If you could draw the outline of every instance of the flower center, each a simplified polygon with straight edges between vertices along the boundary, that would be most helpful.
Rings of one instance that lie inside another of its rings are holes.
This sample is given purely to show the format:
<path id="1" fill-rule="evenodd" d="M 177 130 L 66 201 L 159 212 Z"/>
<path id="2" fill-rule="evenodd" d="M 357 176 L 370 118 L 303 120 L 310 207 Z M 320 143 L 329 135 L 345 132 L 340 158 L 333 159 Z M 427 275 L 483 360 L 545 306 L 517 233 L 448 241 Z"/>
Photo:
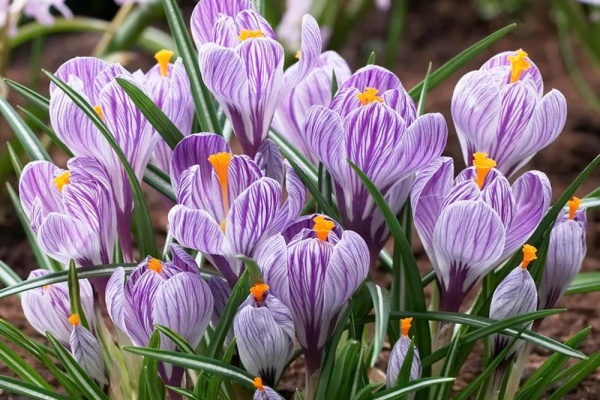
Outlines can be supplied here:
<path id="1" fill-rule="evenodd" d="M 537 259 L 536 253 L 537 249 L 533 246 L 526 244 L 525 244 L 522 249 L 523 253 L 523 260 L 521 266 L 522 269 L 526 269 L 531 261 Z"/>
<path id="2" fill-rule="evenodd" d="M 80 318 L 78 314 L 77 313 L 74 313 L 68 318 L 68 322 L 75 326 L 81 325 L 80 324 Z"/>
<path id="3" fill-rule="evenodd" d="M 229 208 L 228 189 L 228 167 L 230 162 L 233 157 L 232 154 L 225 152 L 220 152 L 212 155 L 208 157 L 208 161 L 212 164 L 218 179 L 220 186 L 222 196 L 223 206 L 225 214 L 227 214 Z"/>
<path id="4" fill-rule="evenodd" d="M 264 392 L 264 386 L 260 377 L 255 377 L 253 381 L 253 384 L 256 389 L 262 392 Z"/>
<path id="5" fill-rule="evenodd" d="M 63 173 L 54 178 L 54 183 L 59 190 L 60 191 L 62 191 L 64 186 L 70 183 L 70 173 L 71 172 L 67 171 Z"/>
<path id="6" fill-rule="evenodd" d="M 260 302 L 264 301 L 266 292 L 269 290 L 269 286 L 265 283 L 261 282 L 257 282 L 255 285 L 250 288 L 250 291 L 256 302 L 260 303 Z"/>
<path id="7" fill-rule="evenodd" d="M 575 217 L 576 212 L 581 204 L 581 200 L 577 197 L 573 197 L 572 200 L 568 201 L 567 204 L 569 207 L 569 219 L 573 220 Z"/>
<path id="8" fill-rule="evenodd" d="M 168 76 L 168 69 L 169 63 L 174 53 L 173 51 L 163 49 L 155 53 L 154 57 L 159 65 L 161 74 L 164 78 Z"/>
<path id="9" fill-rule="evenodd" d="M 526 59 L 528 54 L 521 49 L 517 50 L 515 55 L 510 55 L 506 57 L 510 63 L 511 71 L 510 83 L 516 83 L 520 78 L 522 73 L 527 70 L 531 67 L 531 63 Z"/>
<path id="10" fill-rule="evenodd" d="M 401 323 L 402 335 L 406 337 L 407 335 L 408 337 L 409 330 L 410 330 L 413 318 L 411 317 L 403 319 L 400 320 Z"/>
<path id="11" fill-rule="evenodd" d="M 324 216 L 320 215 L 312 219 L 315 223 L 313 230 L 315 231 L 317 238 L 324 241 L 328 239 L 328 235 L 335 226 L 334 222 L 327 220 Z"/>
<path id="12" fill-rule="evenodd" d="M 150 258 L 147 265 L 148 269 L 149 269 L 159 274 L 162 272 L 162 265 L 161 261 L 155 258 Z"/>
<path id="13" fill-rule="evenodd" d="M 104 116 L 102 108 L 100 105 L 97 105 L 93 107 L 95 111 L 100 118 L 100 119 L 104 120 Z"/>
<path id="14" fill-rule="evenodd" d="M 363 92 L 358 94 L 357 97 L 360 101 L 362 106 L 375 102 L 380 102 L 380 104 L 383 100 L 381 96 L 377 96 L 379 90 L 375 88 L 367 87 Z"/>
<path id="15" fill-rule="evenodd" d="M 243 29 L 240 31 L 239 38 L 242 42 L 243 41 L 250 39 L 265 37 L 264 33 L 259 29 L 255 30 L 251 30 Z"/>
<path id="16" fill-rule="evenodd" d="M 486 178 L 491 169 L 496 166 L 496 162 L 492 159 L 488 157 L 487 153 L 477 152 L 473 154 L 473 164 L 476 168 L 477 174 L 475 181 L 480 189 L 482 189 Z"/>

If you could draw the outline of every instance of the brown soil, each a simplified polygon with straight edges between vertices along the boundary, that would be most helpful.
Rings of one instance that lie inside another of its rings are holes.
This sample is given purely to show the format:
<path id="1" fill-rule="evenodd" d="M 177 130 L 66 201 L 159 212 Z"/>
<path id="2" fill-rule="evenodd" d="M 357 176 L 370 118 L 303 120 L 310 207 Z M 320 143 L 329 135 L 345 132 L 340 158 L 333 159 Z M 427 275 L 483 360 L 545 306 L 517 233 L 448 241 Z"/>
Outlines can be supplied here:
<path id="1" fill-rule="evenodd" d="M 450 104 L 453 89 L 460 76 L 470 70 L 475 69 L 490 56 L 501 51 L 520 48 L 526 50 L 543 73 L 546 90 L 557 88 L 566 96 L 569 107 L 569 116 L 563 133 L 556 142 L 538 154 L 528 167 L 541 170 L 548 174 L 553 185 L 554 198 L 558 197 L 577 175 L 600 151 L 600 115 L 590 108 L 579 95 L 569 78 L 560 54 L 554 26 L 542 1 L 537 3 L 532 10 L 524 14 L 516 31 L 500 41 L 433 91 L 427 98 L 427 111 L 443 112 L 449 122 L 450 136 L 446 153 L 460 161 L 460 149 L 451 125 Z M 435 69 L 463 49 L 510 22 L 502 18 L 489 22 L 482 21 L 472 9 L 468 1 L 440 1 L 413 2 L 406 23 L 406 28 L 398 61 L 394 69 L 408 89 L 423 79 L 429 61 Z M 588 325 L 592 327 L 592 332 L 580 349 L 587 354 L 597 351 L 600 346 L 600 320 L 597 306 L 600 302 L 600 293 L 566 297 L 558 305 L 568 309 L 567 313 L 551 317 L 542 325 L 541 334 L 563 341 Z M 0 259 L 10 265 L 24 278 L 35 267 L 35 262 L 9 201 L 2 195 L 4 207 L 0 208 Z M 386 14 L 370 12 L 349 36 L 347 45 L 341 52 L 357 68 L 363 64 L 372 48 L 377 48 L 385 38 Z M 52 36 L 46 39 L 42 66 L 52 72 L 63 62 L 72 57 L 90 54 L 99 36 L 92 34 Z M 600 270 L 600 213 L 596 211 L 589 215 L 588 240 L 588 256 L 583 265 L 583 271 Z M 11 322 L 28 334 L 35 334 L 23 317 L 18 297 L 0 299 L 0 317 Z M 29 74 L 29 50 L 27 45 L 14 52 L 7 77 L 26 84 Z M 600 399 L 600 375 L 597 371 L 582 382 L 566 399 Z M 584 73 L 594 92 L 600 93 L 600 71 L 594 69 L 579 49 L 575 49 L 580 58 Z M 481 371 L 481 362 L 475 358 L 465 365 L 454 389 L 462 388 Z M 288 390 L 304 385 L 300 365 L 296 365 L 282 380 L 281 388 Z M 524 376 L 531 374 L 549 355 L 547 351 L 535 348 Z M 600 174 L 596 173 L 576 192 L 582 197 L 600 185 Z M 155 222 L 160 231 L 164 231 L 166 219 L 161 207 L 155 207 L 156 215 Z M 152 64 L 151 56 L 134 54 L 133 63 L 136 67 Z M 0 136 L 4 141 L 11 136 L 6 124 L 0 120 Z M 423 271 L 429 268 L 421 248 L 416 248 Z M 23 104 L 23 100 L 13 93 L 9 99 L 12 104 Z M 11 374 L 5 366 L 0 366 L 0 375 Z M 7 394 L 0 394 L 0 398 L 16 398 Z M 47 82 L 42 78 L 42 87 L 47 88 Z"/>

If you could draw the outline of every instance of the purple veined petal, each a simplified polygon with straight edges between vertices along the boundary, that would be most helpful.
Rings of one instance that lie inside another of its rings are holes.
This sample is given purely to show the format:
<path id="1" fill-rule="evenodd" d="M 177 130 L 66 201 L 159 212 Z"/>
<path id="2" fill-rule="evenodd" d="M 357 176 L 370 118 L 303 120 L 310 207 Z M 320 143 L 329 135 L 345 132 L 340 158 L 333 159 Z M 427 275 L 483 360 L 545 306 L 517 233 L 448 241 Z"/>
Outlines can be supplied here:
<path id="1" fill-rule="evenodd" d="M 282 191 L 280 185 L 270 178 L 263 178 L 253 183 L 233 201 L 225 223 L 225 235 L 231 244 L 231 251 L 235 254 L 241 254 L 251 258 L 256 247 L 268 234 L 282 200 Z"/>
<path id="2" fill-rule="evenodd" d="M 396 168 L 403 178 L 416 172 L 426 166 L 434 159 L 440 156 L 446 144 L 447 136 L 447 125 L 445 120 L 441 114 L 437 113 L 429 113 L 421 116 L 414 121 L 408 128 L 402 137 L 397 153 L 398 157 L 391 156 L 393 160 L 399 160 L 398 164 Z"/>
<path id="3" fill-rule="evenodd" d="M 109 84 L 115 81 L 115 78 L 125 76 L 131 76 L 130 72 L 119 63 L 109 65 L 99 73 L 94 82 L 94 98 L 99 104 L 102 90 Z"/>
<path id="4" fill-rule="evenodd" d="M 194 258 L 190 255 L 179 245 L 172 243 L 169 248 L 171 253 L 172 263 L 180 270 L 186 272 L 195 273 L 197 274 L 199 272 L 198 265 Z"/>
<path id="5" fill-rule="evenodd" d="M 268 22 L 261 14 L 257 12 L 253 9 L 248 9 L 240 11 L 234 18 L 237 31 L 237 36 L 241 30 L 248 30 L 252 31 L 256 30 L 260 30 L 264 36 L 271 39 L 276 40 L 276 36 L 272 28 Z M 240 43 L 240 40 L 238 36 L 238 43 Z"/>
<path id="6" fill-rule="evenodd" d="M 453 94 L 451 108 L 452 116 L 463 154 L 465 165 L 470 167 L 474 152 L 489 152 L 492 146 L 498 126 L 498 115 L 501 105 L 500 89 L 497 85 L 491 84 L 489 75 L 482 71 L 472 71 L 463 76 L 458 82 Z"/>
<path id="7" fill-rule="evenodd" d="M 225 237 L 218 223 L 206 212 L 202 210 L 195 210 L 179 205 L 175 205 L 171 210 L 168 215 L 169 226 L 174 238 L 184 247 L 195 249 L 206 254 L 224 254 L 227 247 L 225 241 Z"/>
<path id="8" fill-rule="evenodd" d="M 515 51 L 505 51 L 507 52 L 502 52 L 492 57 L 481 66 L 480 70 L 490 70 L 499 68 L 505 69 L 508 71 L 505 84 L 509 84 L 510 74 L 510 62 L 507 57 L 515 54 Z M 536 88 L 536 92 L 541 96 L 543 92 L 543 80 L 540 71 L 530 58 L 527 56 L 527 61 L 531 64 L 530 68 L 522 72 L 520 80 L 527 80 Z"/>
<path id="9" fill-rule="evenodd" d="M 242 11 L 248 9 L 255 9 L 251 0 L 235 0 L 231 1 L 213 0 L 201 0 L 194 9 L 192 14 L 190 23 L 191 27 L 192 35 L 198 49 L 203 45 L 214 40 L 213 28 L 218 18 L 223 14 L 233 17 Z"/>
<path id="10" fill-rule="evenodd" d="M 70 338 L 70 348 L 74 358 L 86 373 L 102 385 L 107 385 L 108 383 L 101 349 L 98 341 L 91 332 L 82 326 L 78 325 L 74 326 Z"/>
<path id="11" fill-rule="evenodd" d="M 194 165 L 199 165 L 202 176 L 210 176 L 214 169 L 208 160 L 208 156 L 222 152 L 231 153 L 231 149 L 222 136 L 211 133 L 199 133 L 188 136 L 180 141 L 174 150 L 171 165 L 171 179 L 174 190 L 177 194 L 181 174 L 190 167 Z"/>
<path id="12" fill-rule="evenodd" d="M 261 270 L 264 281 L 269 285 L 271 293 L 289 307 L 291 307 L 289 290 L 288 271 L 287 263 L 288 261 L 287 246 L 283 236 L 278 234 L 269 238 L 260 245 L 256 251 L 254 258 Z"/>
<path id="13" fill-rule="evenodd" d="M 499 216 L 489 205 L 479 201 L 460 201 L 446 207 L 441 213 L 434 230 L 432 244 L 435 261 L 431 260 L 440 283 L 441 297 L 441 309 L 448 311 L 457 311 L 464 296 L 476 283 L 496 265 L 503 251 L 505 240 L 505 231 Z"/>
<path id="14" fill-rule="evenodd" d="M 144 267 L 140 267 L 145 269 L 140 277 L 132 284 L 127 282 L 124 290 L 123 315 L 126 332 L 135 346 L 147 346 L 151 335 L 154 330 L 154 323 L 153 316 L 154 302 L 158 290 L 166 281 L 157 273 Z"/>
<path id="15" fill-rule="evenodd" d="M 362 92 L 368 87 L 374 88 L 378 89 L 379 93 L 383 93 L 389 90 L 396 89 L 403 89 L 402 84 L 396 75 L 390 71 L 382 67 L 375 65 L 368 65 L 356 71 L 345 83 L 340 86 L 340 90 L 351 88 L 355 88 Z"/>
<path id="16" fill-rule="evenodd" d="M 221 278 L 216 276 L 212 276 L 208 282 L 208 286 L 211 292 L 214 302 L 214 307 L 211 319 L 211 324 L 214 328 L 218 324 L 223 314 L 232 292 L 231 288 L 229 286 L 225 280 Z"/>
<path id="17" fill-rule="evenodd" d="M 178 333 L 189 342 L 193 348 L 197 347 L 208 326 L 211 317 L 213 313 L 214 301 L 209 287 L 197 273 L 181 272 L 169 279 L 158 289 L 153 303 L 152 318 L 155 324 L 163 325 Z M 161 345 L 163 340 L 169 340 L 162 336 Z"/>
<path id="18" fill-rule="evenodd" d="M 448 193 L 453 186 L 453 178 L 454 172 L 453 159 L 446 157 L 439 157 L 431 162 L 428 166 L 421 170 L 417 175 L 411 191 L 411 203 L 413 211 L 415 226 L 426 251 L 429 255 L 433 254 L 432 247 L 432 242 L 434 229 L 442 209 L 442 205 Z"/>
<path id="19" fill-rule="evenodd" d="M 516 210 L 516 202 L 510 185 L 507 179 L 500 175 L 488 184 L 482 191 L 482 199 L 496 211 L 500 217 L 505 227 L 511 226 Z"/>
<path id="20" fill-rule="evenodd" d="M 106 62 L 98 58 L 92 57 L 75 57 L 62 64 L 55 73 L 55 76 L 65 82 L 69 81 L 71 76 L 77 77 L 83 84 L 83 90 L 82 92 L 89 100 L 94 101 L 96 98 L 96 94 L 94 91 L 94 81 L 101 71 L 107 67 Z M 52 97 L 58 88 L 54 83 L 50 83 L 50 93 Z"/>
<path id="21" fill-rule="evenodd" d="M 294 220 L 299 216 L 306 201 L 307 194 L 307 190 L 302 181 L 295 172 L 287 160 L 282 161 L 286 172 L 285 177 L 285 190 L 287 194 L 287 197 L 279 210 L 271 227 L 270 234 L 280 233 Z"/>
<path id="22" fill-rule="evenodd" d="M 557 90 L 554 89 L 542 98 L 535 111 L 527 131 L 523 133 L 511 158 L 506 161 L 505 172 L 508 177 L 518 170 L 533 157 L 536 153 L 550 144 L 555 140 L 561 132 L 566 121 L 567 109 L 566 100 L 563 94 Z"/>
<path id="23" fill-rule="evenodd" d="M 124 315 L 125 287 L 125 272 L 123 267 L 118 267 L 111 276 L 107 284 L 105 298 L 107 310 L 110 317 L 114 324 L 123 332 L 127 334 L 127 328 L 125 324 Z"/>
<path id="24" fill-rule="evenodd" d="M 41 210 L 44 216 L 51 211 L 62 212 L 63 208 L 62 203 L 62 195 L 54 180 L 57 176 L 65 172 L 49 162 L 45 161 L 33 161 L 24 166 L 19 182 L 19 195 L 22 207 L 27 216 L 31 221 L 31 212 L 34 201 L 38 199 Z"/>
<path id="25" fill-rule="evenodd" d="M 177 194 L 177 203 L 190 208 L 204 210 L 216 221 L 224 221 L 227 212 L 226 207 L 223 201 L 222 191 L 220 183 L 214 171 L 207 176 L 201 176 L 202 170 L 199 165 L 195 165 L 183 172 L 180 178 L 179 192 Z"/>
<path id="26" fill-rule="evenodd" d="M 515 199 L 515 210 L 512 223 L 507 227 L 505 248 L 501 258 L 504 259 L 521 247 L 533 232 L 549 208 L 552 193 L 550 181 L 544 173 L 537 171 L 528 171 L 516 180 L 512 187 L 512 191 Z"/>
<path id="27" fill-rule="evenodd" d="M 280 184 L 283 185 L 284 178 L 283 173 L 283 161 L 281 153 L 278 147 L 271 139 L 266 139 L 260 146 L 255 157 L 255 161 L 261 171 L 261 175 L 274 179 Z"/>
<path id="28" fill-rule="evenodd" d="M 72 258 L 78 264 L 84 266 L 89 266 L 97 264 L 101 264 L 101 254 L 99 237 L 86 223 L 69 216 L 53 212 L 46 217 L 39 229 L 37 237 L 41 247 L 49 256 L 64 264 L 68 264 Z"/>
<path id="29" fill-rule="evenodd" d="M 310 14 L 305 14 L 302 20 L 302 40 L 300 52 L 300 60 L 289 68 L 285 73 L 284 86 L 280 95 L 279 101 L 286 95 L 311 71 L 318 61 L 321 54 L 323 44 L 320 30 L 317 22 Z"/>

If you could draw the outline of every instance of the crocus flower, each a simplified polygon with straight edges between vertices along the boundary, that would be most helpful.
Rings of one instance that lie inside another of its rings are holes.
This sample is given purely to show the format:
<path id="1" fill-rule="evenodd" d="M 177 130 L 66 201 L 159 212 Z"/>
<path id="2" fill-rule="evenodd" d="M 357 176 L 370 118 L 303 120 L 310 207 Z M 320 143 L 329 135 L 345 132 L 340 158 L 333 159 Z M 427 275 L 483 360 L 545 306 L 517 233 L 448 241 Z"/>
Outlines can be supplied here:
<path id="1" fill-rule="evenodd" d="M 268 386 L 264 386 L 261 377 L 256 377 L 253 382 L 254 386 L 255 386 L 256 390 L 253 396 L 253 400 L 283 400 L 283 398 L 274 390 Z"/>
<path id="2" fill-rule="evenodd" d="M 411 195 L 415 225 L 424 247 L 435 269 L 440 289 L 440 307 L 447 311 L 457 311 L 464 297 L 479 280 L 495 267 L 504 261 L 521 246 L 534 231 L 548 208 L 551 195 L 550 183 L 545 175 L 538 171 L 529 171 L 517 179 L 513 185 L 494 167 L 495 163 L 484 154 L 476 152 L 474 166 L 463 171 L 454 179 L 453 163 L 450 158 L 440 157 L 418 174 Z"/>
<path id="3" fill-rule="evenodd" d="M 161 50 L 154 55 L 158 63 L 145 74 L 144 85 L 151 99 L 167 116 L 184 136 L 191 134 L 194 115 L 194 108 L 189 79 L 181 58 L 177 59 L 174 64 L 169 63 L 174 53 L 168 50 Z M 159 140 L 155 148 L 153 157 L 156 165 L 164 171 L 169 171 L 172 153 L 171 149 L 164 140 Z"/>
<path id="4" fill-rule="evenodd" d="M 478 70 L 467 73 L 457 84 L 452 99 L 452 115 L 467 166 L 470 164 L 472 154 L 476 152 L 485 152 L 497 162 L 499 171 L 510 177 L 539 151 L 553 142 L 562 130 L 566 119 L 566 101 L 562 93 L 555 89 L 543 96 L 543 83 L 541 73 L 523 50 L 504 52 L 491 58 Z"/>
<path id="5" fill-rule="evenodd" d="M 381 67 L 367 66 L 358 71 L 340 87 L 329 108 L 318 106 L 311 108 L 305 120 L 305 138 L 309 149 L 331 174 L 338 205 L 345 228 L 356 231 L 364 238 L 370 248 L 372 266 L 376 261 L 378 254 L 389 237 L 389 231 L 382 215 L 365 186 L 346 160 L 351 161 L 359 167 L 382 193 L 393 212 L 399 212 L 409 193 L 414 173 L 423 168 L 442 153 L 447 137 L 447 126 L 441 114 L 426 114 L 417 118 L 414 103 L 395 75 Z"/>
<path id="6" fill-rule="evenodd" d="M 398 341 L 395 344 L 390 354 L 386 378 L 386 386 L 389 388 L 396 386 L 396 382 L 400 371 L 405 360 L 412 341 L 411 340 L 408 335 L 413 318 L 407 318 L 405 319 L 401 319 L 402 335 Z M 409 379 L 411 381 L 421 378 L 422 368 L 418 348 L 414 346 L 414 352 L 411 365 L 411 369 Z M 410 398 L 414 398 L 414 394 L 412 394 Z"/>
<path id="7" fill-rule="evenodd" d="M 197 267 L 193 267 L 187 262 L 180 262 L 179 258 L 173 258 L 173 262 L 164 263 L 158 259 L 147 257 L 126 280 L 123 267 L 117 268 L 107 284 L 106 302 L 109 315 L 116 326 L 129 337 L 135 346 L 147 346 L 156 324 L 167 327 L 181 335 L 193 348 L 198 345 L 209 323 L 213 310 L 213 299 L 207 284 L 201 279 Z M 164 382 L 171 385 L 180 385 L 184 369 L 167 364 L 159 363 L 159 373 Z M 175 350 L 175 344 L 165 336 L 161 336 L 161 349 Z"/>
<path id="8" fill-rule="evenodd" d="M 523 260 L 521 265 L 512 270 L 502 282 L 498 285 L 493 294 L 490 306 L 490 318 L 496 320 L 501 320 L 535 311 L 537 304 L 537 293 L 535 283 L 528 270 L 527 267 L 530 262 L 536 259 L 536 248 L 530 245 L 523 245 Z M 511 338 L 498 334 L 494 334 L 489 337 L 490 346 L 493 355 L 498 355 L 508 344 Z M 519 340 L 515 344 L 506 357 L 509 358 L 516 353 L 523 343 Z M 524 324 L 515 328 L 520 329 L 528 325 Z"/>
<path id="9" fill-rule="evenodd" d="M 233 328 L 237 343 L 240 358 L 246 370 L 252 374 L 261 377 L 267 384 L 272 385 L 276 383 L 293 353 L 295 336 L 294 325 L 291 312 L 282 302 L 269 292 L 269 286 L 264 283 L 257 283 L 250 290 L 251 294 L 248 298 L 239 308 L 234 319 Z"/>
<path id="10" fill-rule="evenodd" d="M 276 111 L 273 121 L 273 128 L 284 137 L 303 155 L 314 164 L 318 165 L 318 160 L 308 147 L 306 141 L 304 131 L 304 120 L 310 108 L 315 105 L 329 106 L 332 98 L 332 78 L 334 73 L 339 86 L 351 77 L 350 68 L 344 59 L 334 51 L 328 51 L 321 54 L 315 68 L 290 92 Z"/>
<path id="11" fill-rule="evenodd" d="M 302 27 L 302 43 L 299 62 L 284 72 L 284 49 L 276 40 L 272 29 L 264 18 L 255 10 L 251 1 L 236 0 L 229 2 L 218 0 L 204 0 L 199 2 L 192 15 L 191 28 L 199 53 L 200 68 L 205 84 L 215 96 L 232 125 L 235 134 L 247 155 L 254 158 L 259 148 L 266 139 L 274 113 L 285 97 L 311 70 L 317 62 L 322 44 L 318 26 L 314 18 L 308 15 L 304 16 Z"/>
<path id="12" fill-rule="evenodd" d="M 553 308 L 580 270 L 586 253 L 586 238 L 587 218 L 585 209 L 579 209 L 581 201 L 577 198 L 573 198 L 568 204 L 569 210 L 560 214 L 551 231 L 550 239 L 542 281 L 539 290 L 539 298 L 538 309 L 544 309 Z"/>
<path id="13" fill-rule="evenodd" d="M 25 166 L 20 177 L 19 190 L 21 204 L 41 247 L 49 256 L 66 265 L 73 259 L 80 266 L 88 266 L 111 263 L 116 239 L 116 211 L 106 173 L 96 160 L 88 158 L 72 158 L 67 165 L 69 170 L 63 170 L 46 161 L 34 161 Z M 106 280 L 105 278 L 94 278 L 94 285 L 102 297 Z"/>
<path id="14" fill-rule="evenodd" d="M 94 107 L 119 145 L 140 181 L 159 138 L 154 129 L 116 81 L 115 78 L 120 77 L 136 84 L 144 90 L 142 73 L 131 74 L 118 64 L 108 65 L 100 59 L 88 57 L 70 59 L 56 71 L 56 76 L 66 82 Z M 52 84 L 50 88 L 50 119 L 57 136 L 68 146 L 75 156 L 82 156 L 96 159 L 107 171 L 118 214 L 118 231 L 121 245 L 126 260 L 132 259 L 131 228 L 131 219 L 133 204 L 130 185 L 121 162 L 107 141 L 81 109 L 61 90 Z"/>
<path id="15" fill-rule="evenodd" d="M 80 366 L 92 377 L 102 384 L 107 383 L 102 355 L 98 341 L 89 330 L 80 325 L 80 319 L 78 314 L 71 314 L 68 282 L 62 282 L 29 290 L 23 293 L 21 300 L 24 314 L 27 320 L 40 334 L 45 335 L 48 331 L 64 346 L 69 349 Z M 81 306 L 91 329 L 94 325 L 94 299 L 92 287 L 88 280 L 83 279 L 79 281 L 80 300 Z M 47 275 L 50 271 L 38 269 L 31 272 L 27 280 L 37 278 Z"/>
<path id="16" fill-rule="evenodd" d="M 287 200 L 283 201 L 283 186 L 271 178 L 263 177 L 259 166 L 246 155 L 232 155 L 230 147 L 222 137 L 211 133 L 193 134 L 182 140 L 175 149 L 172 162 L 171 175 L 178 203 L 169 213 L 169 225 L 175 239 L 182 245 L 202 252 L 213 265 L 218 268 L 232 288 L 242 270 L 242 262 L 237 255 L 253 257 L 256 248 L 269 237 L 282 231 L 301 212 L 307 192 L 289 164 L 285 163 Z"/>
<path id="17" fill-rule="evenodd" d="M 273 236 L 260 248 L 255 258 L 273 295 L 282 301 L 291 310 L 298 340 L 304 351 L 306 359 L 308 377 L 320 368 L 322 350 L 335 328 L 337 321 L 347 304 L 348 300 L 367 276 L 369 263 L 369 253 L 365 242 L 357 233 L 346 230 L 339 237 L 334 231 L 335 223 L 321 215 L 314 218 L 313 229 L 304 229 L 287 244 L 282 234 Z"/>

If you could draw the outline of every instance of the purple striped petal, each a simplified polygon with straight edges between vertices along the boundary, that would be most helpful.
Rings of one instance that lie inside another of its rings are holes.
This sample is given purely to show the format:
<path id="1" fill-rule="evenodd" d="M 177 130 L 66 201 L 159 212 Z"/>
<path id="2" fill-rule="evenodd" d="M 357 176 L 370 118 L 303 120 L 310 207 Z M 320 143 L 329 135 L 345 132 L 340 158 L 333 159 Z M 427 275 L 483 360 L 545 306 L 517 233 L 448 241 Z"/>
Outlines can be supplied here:
<path id="1" fill-rule="evenodd" d="M 102 352 L 98 341 L 91 332 L 82 326 L 78 325 L 73 327 L 70 338 L 70 347 L 72 355 L 81 368 L 91 377 L 102 385 L 107 385 L 108 383 Z"/>
<path id="2" fill-rule="evenodd" d="M 245 9 L 253 9 L 254 7 L 251 0 L 236 0 L 232 1 L 212 0 L 201 0 L 194 9 L 191 18 L 191 31 L 198 50 L 203 44 L 214 41 L 213 28 L 217 20 L 222 14 L 233 17 Z"/>
<path id="3" fill-rule="evenodd" d="M 106 62 L 98 58 L 92 57 L 76 57 L 69 60 L 60 66 L 55 73 L 55 76 L 65 82 L 68 82 L 72 76 L 76 77 L 83 83 L 83 89 L 82 93 L 91 101 L 96 101 L 98 93 L 94 92 L 94 82 L 96 78 L 108 65 Z M 55 94 L 57 87 L 54 83 L 50 83 L 50 93 L 52 97 Z"/>
<path id="4" fill-rule="evenodd" d="M 184 206 L 176 205 L 171 210 L 168 215 L 169 226 L 174 238 L 184 247 L 195 249 L 206 254 L 223 254 L 227 247 L 225 243 L 225 237 L 220 227 L 208 213 L 202 210 L 198 210 L 190 209 Z"/>
<path id="5" fill-rule="evenodd" d="M 123 267 L 118 267 L 111 276 L 106 286 L 106 293 L 105 298 L 107 310 L 110 317 L 114 324 L 123 332 L 127 334 L 127 329 L 124 318 L 125 284 L 125 272 Z"/>

